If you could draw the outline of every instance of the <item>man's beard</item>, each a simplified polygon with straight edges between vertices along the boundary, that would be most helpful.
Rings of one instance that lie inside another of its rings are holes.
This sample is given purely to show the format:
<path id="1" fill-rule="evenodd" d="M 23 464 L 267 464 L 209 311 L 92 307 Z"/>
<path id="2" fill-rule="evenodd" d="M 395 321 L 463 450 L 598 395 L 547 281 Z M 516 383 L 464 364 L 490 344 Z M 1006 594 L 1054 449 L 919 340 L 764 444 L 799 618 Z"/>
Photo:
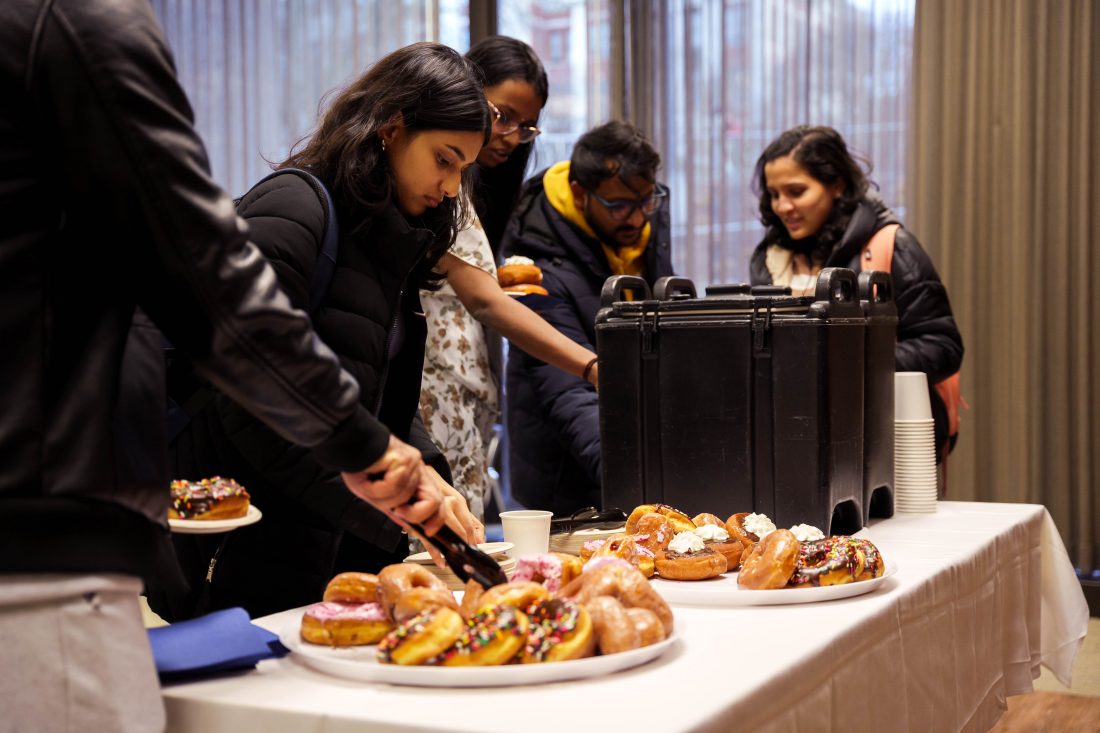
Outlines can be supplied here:
<path id="1" fill-rule="evenodd" d="M 621 225 L 609 230 L 599 226 L 589 218 L 585 212 L 588 223 L 602 243 L 616 249 L 637 244 L 637 243 L 645 226 L 636 229 L 628 225 Z M 625 243 L 618 238 L 617 233 L 633 230 L 636 234 L 631 241 Z"/>

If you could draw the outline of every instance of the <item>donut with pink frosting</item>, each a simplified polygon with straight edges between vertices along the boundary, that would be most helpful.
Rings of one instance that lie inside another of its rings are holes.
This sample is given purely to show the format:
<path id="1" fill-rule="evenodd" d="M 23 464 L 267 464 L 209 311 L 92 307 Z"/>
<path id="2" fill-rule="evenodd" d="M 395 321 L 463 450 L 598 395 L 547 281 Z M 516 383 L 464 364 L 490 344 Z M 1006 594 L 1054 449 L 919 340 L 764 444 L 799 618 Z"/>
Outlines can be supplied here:
<path id="1" fill-rule="evenodd" d="M 575 556 L 562 553 L 544 553 L 521 557 L 517 562 L 516 569 L 511 579 L 513 581 L 531 581 L 542 584 L 550 593 L 557 593 L 561 587 L 580 575 L 582 568 L 581 560 Z"/>
<path id="2" fill-rule="evenodd" d="M 375 644 L 393 628 L 381 603 L 345 603 L 328 601 L 314 604 L 308 607 L 303 615 L 300 632 L 301 638 L 306 642 L 331 646 L 350 646 Z"/>

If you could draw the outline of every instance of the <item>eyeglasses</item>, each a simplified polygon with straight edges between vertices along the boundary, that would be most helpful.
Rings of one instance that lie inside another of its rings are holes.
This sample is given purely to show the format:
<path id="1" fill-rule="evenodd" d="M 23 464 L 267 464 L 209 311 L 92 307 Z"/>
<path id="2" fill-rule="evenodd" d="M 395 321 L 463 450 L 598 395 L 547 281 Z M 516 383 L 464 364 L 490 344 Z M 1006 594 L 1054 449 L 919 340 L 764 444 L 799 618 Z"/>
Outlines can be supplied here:
<path id="1" fill-rule="evenodd" d="M 658 184 L 651 195 L 641 200 L 627 200 L 609 201 L 590 191 L 589 194 L 607 209 L 610 218 L 615 221 L 622 221 L 628 219 L 636 210 L 640 209 L 645 217 L 649 217 L 656 212 L 664 198 L 668 196 L 668 189 Z"/>
<path id="2" fill-rule="evenodd" d="M 532 141 L 542 132 L 539 128 L 534 126 L 522 125 L 516 120 L 496 107 L 491 101 L 486 100 L 494 117 L 493 127 L 496 132 L 504 136 L 510 135 L 514 132 L 519 131 L 519 143 L 527 143 Z"/>

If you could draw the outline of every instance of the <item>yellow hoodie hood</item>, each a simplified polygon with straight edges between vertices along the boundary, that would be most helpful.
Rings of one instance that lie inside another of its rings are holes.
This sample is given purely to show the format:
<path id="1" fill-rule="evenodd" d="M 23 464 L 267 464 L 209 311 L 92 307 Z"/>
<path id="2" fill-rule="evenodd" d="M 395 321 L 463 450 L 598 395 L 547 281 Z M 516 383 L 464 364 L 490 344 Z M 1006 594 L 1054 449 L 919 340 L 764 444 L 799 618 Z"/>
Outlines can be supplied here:
<path id="1" fill-rule="evenodd" d="M 562 161 L 549 168 L 543 178 L 543 188 L 549 204 L 568 221 L 578 227 L 584 234 L 600 242 L 603 250 L 613 274 L 643 276 L 643 263 L 641 258 L 646 249 L 651 229 L 650 221 L 646 223 L 637 244 L 615 249 L 602 242 L 588 223 L 583 214 L 576 206 L 568 178 L 570 167 L 569 161 Z"/>

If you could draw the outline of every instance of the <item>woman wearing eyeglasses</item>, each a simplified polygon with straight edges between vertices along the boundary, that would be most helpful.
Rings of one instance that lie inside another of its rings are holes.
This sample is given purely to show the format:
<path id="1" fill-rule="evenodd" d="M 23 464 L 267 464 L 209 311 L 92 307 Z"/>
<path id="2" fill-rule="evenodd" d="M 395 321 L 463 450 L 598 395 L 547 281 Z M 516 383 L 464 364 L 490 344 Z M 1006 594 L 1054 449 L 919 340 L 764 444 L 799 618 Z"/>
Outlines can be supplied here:
<path id="1" fill-rule="evenodd" d="M 429 326 L 420 404 L 422 418 L 432 438 L 445 455 L 452 470 L 455 488 L 465 497 L 472 513 L 482 520 L 488 488 L 488 449 L 492 427 L 499 415 L 498 382 L 491 369 L 486 326 L 508 338 L 511 344 L 573 375 L 584 375 L 595 385 L 595 354 L 559 333 L 531 310 L 503 292 L 497 281 L 494 251 L 487 228 L 502 229 L 514 205 L 534 140 L 539 132 L 536 123 L 547 98 L 547 76 L 540 61 L 527 43 L 497 35 L 475 45 L 466 56 L 480 68 L 485 78 L 485 95 L 494 118 L 491 137 L 477 158 L 480 180 L 475 199 L 476 213 L 469 226 L 460 231 L 453 246 L 435 268 L 446 276 L 446 284 L 438 291 L 422 291 L 421 298 Z"/>

